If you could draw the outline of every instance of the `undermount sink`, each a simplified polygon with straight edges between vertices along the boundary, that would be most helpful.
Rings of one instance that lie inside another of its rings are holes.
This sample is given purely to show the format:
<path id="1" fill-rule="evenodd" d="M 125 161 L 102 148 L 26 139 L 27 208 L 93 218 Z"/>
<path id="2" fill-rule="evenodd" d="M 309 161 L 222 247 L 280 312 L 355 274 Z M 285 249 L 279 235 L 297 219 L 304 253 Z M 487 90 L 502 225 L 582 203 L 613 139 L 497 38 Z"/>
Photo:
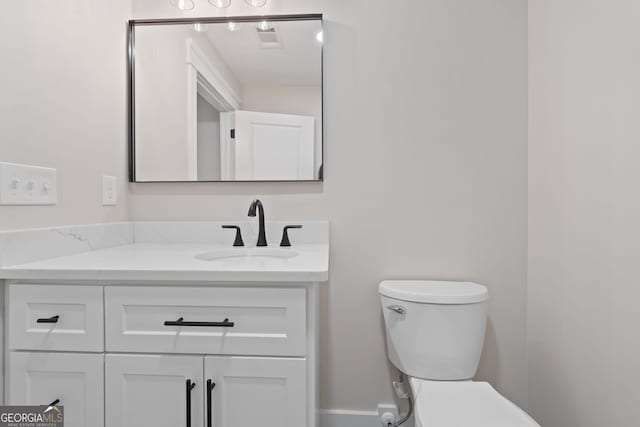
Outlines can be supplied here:
<path id="1" fill-rule="evenodd" d="M 217 250 L 198 254 L 194 258 L 205 261 L 211 261 L 233 259 L 251 261 L 249 260 L 262 261 L 271 259 L 273 260 L 277 259 L 281 260 L 294 258 L 300 254 L 294 250 L 288 249 L 254 247 L 256 248 L 237 248 Z"/>

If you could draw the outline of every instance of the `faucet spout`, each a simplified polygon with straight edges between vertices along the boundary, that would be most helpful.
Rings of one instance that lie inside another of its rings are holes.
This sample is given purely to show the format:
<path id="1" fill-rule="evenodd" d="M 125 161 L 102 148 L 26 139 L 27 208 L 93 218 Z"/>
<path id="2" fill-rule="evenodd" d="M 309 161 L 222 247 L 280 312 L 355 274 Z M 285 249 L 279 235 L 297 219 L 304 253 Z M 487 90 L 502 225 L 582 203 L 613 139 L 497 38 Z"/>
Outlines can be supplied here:
<path id="1" fill-rule="evenodd" d="M 256 246 L 259 247 L 266 247 L 267 245 L 265 230 L 264 208 L 262 203 L 259 199 L 255 199 L 251 204 L 249 208 L 248 215 L 250 217 L 255 217 L 257 212 L 259 220 L 259 227 L 258 240 Z"/>

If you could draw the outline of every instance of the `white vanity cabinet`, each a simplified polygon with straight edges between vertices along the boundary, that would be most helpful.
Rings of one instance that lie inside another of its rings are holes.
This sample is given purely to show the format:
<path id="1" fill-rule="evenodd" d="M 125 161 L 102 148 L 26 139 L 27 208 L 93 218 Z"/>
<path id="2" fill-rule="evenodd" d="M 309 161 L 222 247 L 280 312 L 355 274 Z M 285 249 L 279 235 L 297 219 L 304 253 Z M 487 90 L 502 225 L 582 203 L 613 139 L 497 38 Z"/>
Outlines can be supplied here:
<path id="1" fill-rule="evenodd" d="M 179 426 L 204 427 L 221 426 L 230 427 L 261 426 L 265 427 L 304 426 L 306 421 L 306 382 L 307 368 L 305 359 L 295 358 L 245 357 L 227 356 L 125 355 L 107 354 L 105 361 L 106 393 L 106 427 L 175 427 Z"/>
<path id="2" fill-rule="evenodd" d="M 7 338 L 5 396 L 9 404 L 48 404 L 59 398 L 64 407 L 67 427 L 316 427 L 317 349 L 317 283 L 274 284 L 266 283 L 241 283 L 156 284 L 129 282 L 64 284 L 43 282 L 35 284 L 15 281 L 6 285 Z"/>

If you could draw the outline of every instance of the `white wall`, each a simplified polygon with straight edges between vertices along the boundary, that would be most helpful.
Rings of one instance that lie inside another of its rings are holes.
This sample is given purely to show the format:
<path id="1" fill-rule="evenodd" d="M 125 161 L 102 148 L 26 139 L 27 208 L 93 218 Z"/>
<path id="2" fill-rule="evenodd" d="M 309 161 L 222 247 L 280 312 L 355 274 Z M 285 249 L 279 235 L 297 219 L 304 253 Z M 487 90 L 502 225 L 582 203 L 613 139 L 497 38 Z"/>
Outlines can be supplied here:
<path id="1" fill-rule="evenodd" d="M 126 23 L 131 14 L 131 0 L 88 1 L 83 0 L 40 1 L 39 0 L 3 1 L 0 16 L 0 160 L 58 168 L 58 205 L 47 207 L 0 207 L 0 229 L 55 225 L 118 221 L 127 219 L 126 174 L 127 93 L 126 88 Z M 118 177 L 119 203 L 117 207 L 102 207 L 101 202 L 101 175 L 114 175 Z"/>
<path id="2" fill-rule="evenodd" d="M 198 180 L 220 180 L 221 174 L 220 111 L 218 111 L 202 97 L 198 95 L 197 100 L 197 142 Z"/>
<path id="3" fill-rule="evenodd" d="M 136 30 L 136 179 L 143 181 L 182 181 L 189 180 L 192 172 L 191 154 L 195 154 L 196 148 L 191 149 L 190 145 L 193 141 L 189 138 L 190 120 L 188 112 L 189 91 L 193 89 L 188 83 L 187 45 L 186 40 L 191 38 L 236 92 L 241 93 L 243 88 L 235 79 L 232 72 L 204 33 L 196 32 L 192 25 L 173 25 L 171 26 L 140 26 Z"/>
<path id="4" fill-rule="evenodd" d="M 640 104 L 640 5 L 636 0 L 532 0 L 530 4 L 529 32 L 530 46 L 529 251 L 528 331 L 530 392 L 530 410 L 544 427 L 640 426 L 640 406 L 638 400 L 640 337 L 636 328 L 640 322 L 638 274 L 638 255 L 640 251 L 640 192 L 637 187 L 640 180 L 640 128 L 638 124 Z"/>
<path id="5" fill-rule="evenodd" d="M 490 322 L 480 377 L 491 380 L 502 393 L 524 406 L 527 394 L 525 340 L 527 71 L 526 0 L 408 0 L 401 2 L 325 0 L 270 0 L 265 9 L 254 10 L 237 0 L 224 14 L 324 12 L 325 16 L 325 183 L 300 183 L 132 184 L 130 197 L 131 219 L 231 219 L 244 217 L 250 201 L 257 194 L 265 203 L 269 220 L 330 219 L 332 226 L 331 278 L 322 291 L 321 338 L 321 407 L 372 410 L 378 402 L 392 400 L 381 315 L 376 291 L 378 282 L 387 278 L 440 278 L 476 280 L 489 286 L 491 294 Z M 142 18 L 181 16 L 167 1 L 134 0 L 134 17 Z M 199 0 L 196 10 L 183 16 L 214 15 L 221 12 Z"/>
<path id="6" fill-rule="evenodd" d="M 135 83 L 136 97 L 135 104 L 136 126 L 135 130 L 136 136 L 136 179 L 141 180 L 188 180 L 190 175 L 189 143 L 188 134 L 188 93 L 189 87 L 187 83 L 188 71 L 186 48 L 186 39 L 195 34 L 191 26 L 149 26 L 136 30 L 136 66 Z"/>

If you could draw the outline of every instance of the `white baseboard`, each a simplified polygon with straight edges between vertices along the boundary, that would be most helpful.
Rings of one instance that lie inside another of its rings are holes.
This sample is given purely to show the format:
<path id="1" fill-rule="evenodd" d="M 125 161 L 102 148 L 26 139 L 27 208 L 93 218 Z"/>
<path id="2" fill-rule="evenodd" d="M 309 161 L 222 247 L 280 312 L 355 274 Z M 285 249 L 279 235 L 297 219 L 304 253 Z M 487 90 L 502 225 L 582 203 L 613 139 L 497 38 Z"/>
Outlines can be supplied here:
<path id="1" fill-rule="evenodd" d="M 319 410 L 319 427 L 376 427 L 381 426 L 377 411 L 363 411 L 341 410 Z"/>
<path id="2" fill-rule="evenodd" d="M 351 411 L 344 409 L 320 409 L 320 427 L 382 427 L 377 411 Z M 414 427 L 413 416 L 401 427 Z"/>
<path id="3" fill-rule="evenodd" d="M 382 427 L 380 419 L 377 411 L 364 411 L 342 410 L 319 410 L 319 427 Z M 413 427 L 413 419 L 409 419 L 402 427 Z"/>

